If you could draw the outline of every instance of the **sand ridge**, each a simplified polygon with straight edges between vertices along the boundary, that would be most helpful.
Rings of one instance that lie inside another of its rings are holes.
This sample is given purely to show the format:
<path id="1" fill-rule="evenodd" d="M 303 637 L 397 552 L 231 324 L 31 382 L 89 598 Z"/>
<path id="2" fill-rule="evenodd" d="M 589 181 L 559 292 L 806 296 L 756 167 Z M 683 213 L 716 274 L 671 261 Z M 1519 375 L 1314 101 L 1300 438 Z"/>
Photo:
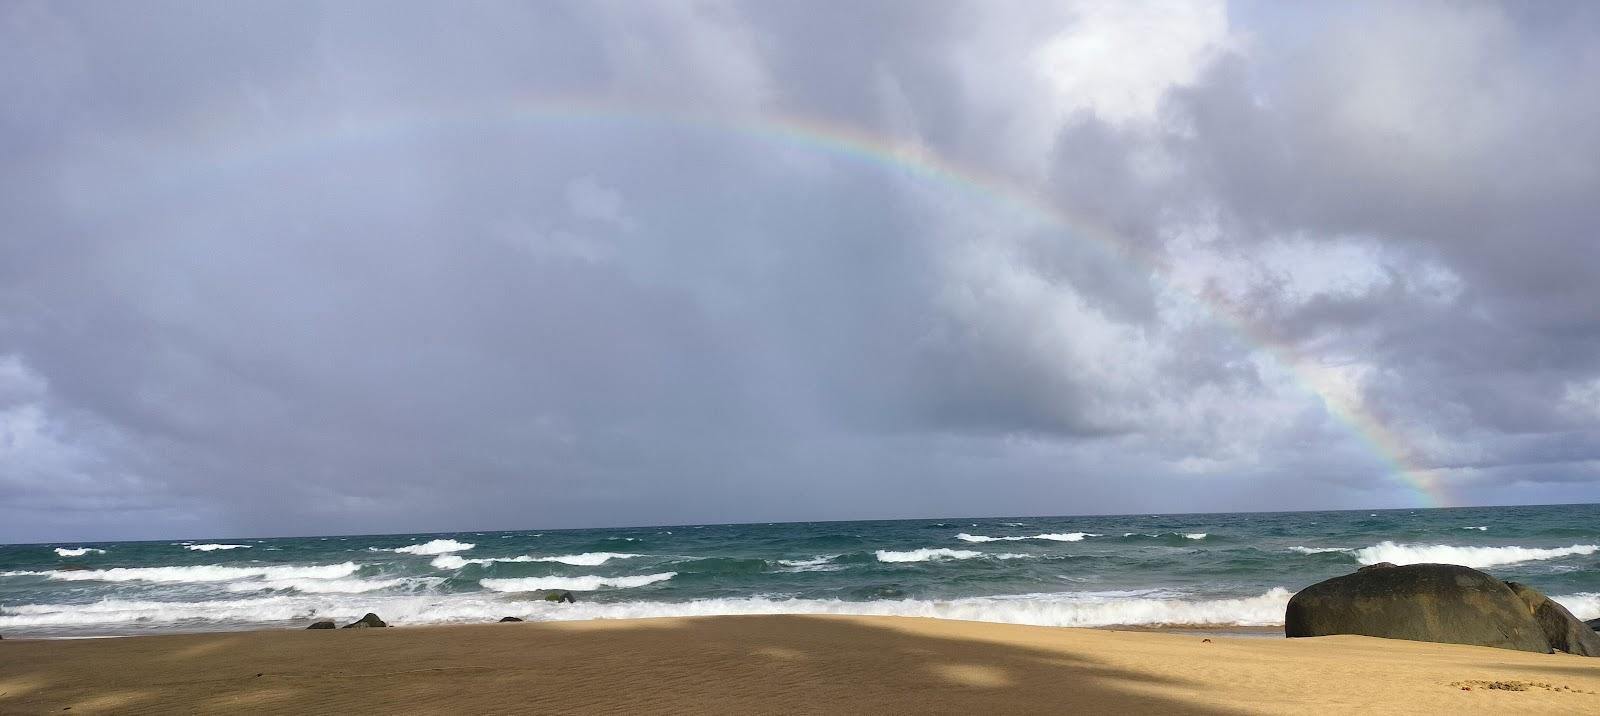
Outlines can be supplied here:
<path id="1" fill-rule="evenodd" d="M 1359 637 L 1284 640 L 1024 626 L 917 618 L 782 615 L 499 624 L 328 631 L 295 630 L 149 636 L 95 640 L 0 640 L 0 713 L 515 713 L 549 709 L 607 713 L 1163 713 L 1230 714 L 1335 712 L 1352 713 L 1454 713 L 1491 710 L 1524 713 L 1600 713 L 1600 679 L 1600 659 Z M 1550 684 L 1550 688 L 1463 690 L 1459 684 L 1478 681 Z"/>

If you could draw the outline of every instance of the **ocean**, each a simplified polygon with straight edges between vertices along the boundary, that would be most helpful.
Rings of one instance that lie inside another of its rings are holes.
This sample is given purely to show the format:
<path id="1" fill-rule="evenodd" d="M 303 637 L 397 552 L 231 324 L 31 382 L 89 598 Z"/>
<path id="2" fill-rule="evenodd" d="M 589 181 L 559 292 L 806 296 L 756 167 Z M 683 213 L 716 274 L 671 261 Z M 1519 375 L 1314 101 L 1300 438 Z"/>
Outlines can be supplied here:
<path id="1" fill-rule="evenodd" d="M 687 615 L 798 613 L 902 615 L 1054 626 L 1195 625 L 1238 628 L 1280 625 L 1288 598 L 1303 586 L 1376 562 L 1464 564 L 1537 587 L 1585 619 L 1600 617 L 1600 504 L 1407 510 L 1056 517 L 1024 517 L 711 525 L 597 529 L 0 545 L 0 635 L 7 637 L 82 637 L 164 632 L 303 627 L 316 618 L 350 621 L 372 611 L 395 626 L 494 621 L 509 615 L 533 621 Z M 571 590 L 576 604 L 545 602 L 546 590 Z"/>

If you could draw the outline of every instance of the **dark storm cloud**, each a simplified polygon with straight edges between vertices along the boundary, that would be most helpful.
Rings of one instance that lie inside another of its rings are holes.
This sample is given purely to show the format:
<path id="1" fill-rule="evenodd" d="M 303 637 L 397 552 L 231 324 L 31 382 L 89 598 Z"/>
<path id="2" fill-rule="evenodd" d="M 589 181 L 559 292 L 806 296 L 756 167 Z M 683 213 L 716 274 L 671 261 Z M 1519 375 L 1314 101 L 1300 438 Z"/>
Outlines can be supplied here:
<path id="1" fill-rule="evenodd" d="M 1600 450 L 1600 324 L 1594 251 L 1600 100 L 1592 9 L 1471 5 L 1357 6 L 1289 13 L 1270 5 L 1168 7 L 878 4 L 862 9 L 708 3 L 410 5 L 281 3 L 197 14 L 190 6 L 107 7 L 14 2 L 0 17 L 0 491 L 0 539 L 403 530 L 960 514 L 1319 507 L 1409 502 L 1382 460 L 1328 412 L 1326 397 L 1346 389 L 1472 502 L 1592 499 Z M 1108 250 L 970 187 L 758 135 L 650 119 L 666 107 L 750 122 L 755 115 L 807 115 L 913 144 L 1031 186 L 1063 211 L 1111 228 L 1124 248 Z M 1195 296 L 1221 291 L 1253 327 L 1334 376 L 1311 388 Z M 636 108 L 610 120 L 512 121 L 515 101 L 577 94 Z M 1123 61 L 1083 63 L 1085 48 L 1111 47 Z M 1165 269 L 1127 259 L 1162 254 Z"/>

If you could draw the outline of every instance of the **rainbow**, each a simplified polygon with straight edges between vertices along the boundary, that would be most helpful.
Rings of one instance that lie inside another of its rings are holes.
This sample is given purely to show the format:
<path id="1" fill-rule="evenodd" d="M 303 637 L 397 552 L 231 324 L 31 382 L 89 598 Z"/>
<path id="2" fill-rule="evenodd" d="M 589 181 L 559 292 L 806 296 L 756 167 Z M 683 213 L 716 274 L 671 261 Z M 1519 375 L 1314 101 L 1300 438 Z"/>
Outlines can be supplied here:
<path id="1" fill-rule="evenodd" d="M 1246 313 L 1219 295 L 1183 289 L 1163 257 L 1128 240 L 1090 216 L 1067 211 L 1024 184 L 1006 176 L 956 162 L 924 146 L 813 117 L 702 112 L 587 97 L 527 97 L 354 116 L 284 132 L 274 132 L 264 141 L 241 141 L 234 123 L 223 113 L 195 115 L 199 124 L 179 129 L 172 141 L 186 157 L 188 173 L 166 178 L 187 186 L 196 173 L 232 174 L 276 160 L 313 156 L 346 146 L 380 144 L 429 132 L 474 130 L 489 126 L 521 127 L 562 125 L 632 127 L 672 126 L 733 134 L 882 167 L 967 192 L 1028 216 L 1123 261 L 1147 268 L 1167 286 L 1192 297 L 1216 319 L 1265 353 L 1307 393 L 1319 399 L 1327 413 L 1357 438 L 1382 464 L 1385 470 L 1417 494 L 1422 506 L 1452 506 L 1438 470 L 1412 465 L 1404 442 L 1317 361 L 1259 329 Z M 192 147 L 198 141 L 209 148 L 196 158 Z M 171 188 L 171 181 L 153 184 Z"/>

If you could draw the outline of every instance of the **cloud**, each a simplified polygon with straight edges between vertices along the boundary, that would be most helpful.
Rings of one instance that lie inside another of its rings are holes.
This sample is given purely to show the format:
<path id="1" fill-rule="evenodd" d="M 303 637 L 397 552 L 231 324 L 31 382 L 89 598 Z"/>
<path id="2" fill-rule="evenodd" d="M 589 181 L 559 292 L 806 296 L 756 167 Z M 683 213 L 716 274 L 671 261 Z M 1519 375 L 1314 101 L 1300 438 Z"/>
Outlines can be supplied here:
<path id="1" fill-rule="evenodd" d="M 1178 4 L 1164 7 L 983 2 L 834 8 L 732 3 L 485 5 L 448 13 L 410 2 L 370 7 L 290 3 L 202 16 L 159 3 L 133 16 L 91 7 L 16 2 L 0 18 L 0 198 L 0 424 L 11 505 L 0 539 L 374 531 L 992 513 L 1308 508 L 1413 504 L 1391 461 L 1430 471 L 1461 502 L 1549 502 L 1592 498 L 1600 440 L 1595 252 L 1599 89 L 1570 80 L 1600 68 L 1588 6 Z M 913 147 L 967 170 L 930 173 L 808 131 L 845 125 L 872 144 Z M 536 99 L 595 98 L 606 111 L 539 114 Z M 1382 450 L 1348 424 L 1355 413 L 1391 446 Z"/>
<path id="2" fill-rule="evenodd" d="M 1172 2 L 1134 5 L 1114 2 L 1086 2 L 1071 6 L 1066 27 L 1046 40 L 1036 53 L 1037 70 L 1054 91 L 1055 110 L 1067 116 L 1084 111 L 1111 124 L 1157 121 L 1165 94 L 1176 87 L 1192 86 L 1212 62 L 1236 43 L 1230 36 L 1226 7 L 1222 2 Z"/>

